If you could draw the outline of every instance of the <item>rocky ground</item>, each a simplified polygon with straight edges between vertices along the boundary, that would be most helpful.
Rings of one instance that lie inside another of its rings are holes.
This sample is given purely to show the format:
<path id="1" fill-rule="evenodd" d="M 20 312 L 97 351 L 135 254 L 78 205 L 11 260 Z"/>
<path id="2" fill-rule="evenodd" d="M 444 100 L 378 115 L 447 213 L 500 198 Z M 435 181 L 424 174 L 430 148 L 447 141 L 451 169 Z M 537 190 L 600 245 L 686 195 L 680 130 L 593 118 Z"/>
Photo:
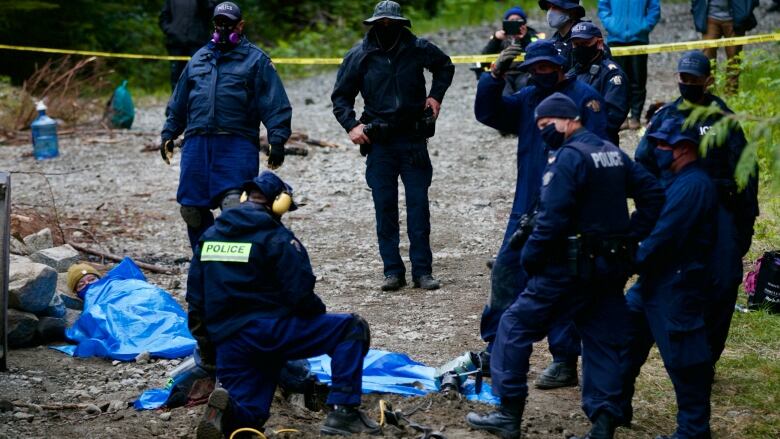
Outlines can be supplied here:
<path id="1" fill-rule="evenodd" d="M 476 82 L 465 66 L 458 66 L 455 80 L 445 100 L 435 136 L 429 147 L 435 171 L 430 191 L 434 269 L 444 287 L 431 293 L 409 288 L 387 295 L 377 289 L 382 277 L 375 236 L 371 196 L 364 179 L 364 161 L 332 117 L 329 96 L 335 72 L 285 83 L 294 108 L 294 130 L 343 145 L 337 148 L 310 147 L 308 158 L 289 157 L 279 174 L 294 186 L 299 202 L 306 206 L 284 218 L 308 248 L 318 279 L 317 289 L 331 311 L 360 312 L 371 324 L 374 347 L 408 353 L 412 358 L 434 366 L 464 351 L 483 348 L 478 336 L 479 316 L 489 290 L 489 274 L 484 261 L 495 253 L 504 231 L 515 187 L 515 141 L 475 122 L 472 109 Z M 161 103 L 139 107 L 132 132 L 62 137 L 60 159 L 37 162 L 27 155 L 30 145 L 0 147 L 0 169 L 20 172 L 13 175 L 13 203 L 16 211 L 37 211 L 53 217 L 52 199 L 67 238 L 144 261 L 174 267 L 178 274 L 148 276 L 183 303 L 189 247 L 175 198 L 179 167 L 177 158 L 169 168 L 155 152 L 141 152 L 146 143 L 156 143 L 165 108 Z M 128 406 L 143 389 L 163 386 L 178 360 L 145 363 L 114 363 L 101 359 L 74 359 L 44 347 L 14 350 L 9 357 L 10 372 L 0 375 L 0 398 L 17 402 L 16 407 L 0 407 L 0 437 L 191 437 L 201 408 L 182 408 L 169 411 L 137 412 Z M 525 429 L 529 438 L 557 438 L 586 431 L 587 425 L 579 407 L 579 388 L 542 392 L 532 390 Z M 414 416 L 415 420 L 442 430 L 450 438 L 488 437 L 468 429 L 462 417 L 478 405 L 431 396 L 432 405 Z M 673 75 L 677 54 L 651 55 L 647 102 L 670 99 L 677 93 Z M 695 40 L 687 5 L 664 5 L 664 18 L 652 36 L 656 42 Z M 487 26 L 439 33 L 431 37 L 451 54 L 476 53 L 490 32 Z M 324 414 L 308 412 L 279 399 L 269 426 L 298 428 L 311 438 Z M 543 369 L 549 359 L 544 341 L 538 345 L 532 361 L 531 380 Z M 780 19 L 778 14 L 764 16 L 767 0 L 757 14 L 761 23 L 755 33 L 775 30 Z M 388 397 L 404 409 L 416 406 L 421 400 Z M 636 142 L 636 132 L 623 132 L 622 145 L 630 150 Z M 641 424 L 638 429 L 621 431 L 620 437 L 645 437 Z M 377 397 L 368 397 L 365 405 L 375 410 Z M 401 253 L 408 254 L 408 241 L 403 237 Z M 547 25 L 532 21 L 537 29 L 545 30 Z M 672 418 L 656 423 L 673 426 Z M 403 432 L 390 432 L 391 437 L 403 437 Z"/>

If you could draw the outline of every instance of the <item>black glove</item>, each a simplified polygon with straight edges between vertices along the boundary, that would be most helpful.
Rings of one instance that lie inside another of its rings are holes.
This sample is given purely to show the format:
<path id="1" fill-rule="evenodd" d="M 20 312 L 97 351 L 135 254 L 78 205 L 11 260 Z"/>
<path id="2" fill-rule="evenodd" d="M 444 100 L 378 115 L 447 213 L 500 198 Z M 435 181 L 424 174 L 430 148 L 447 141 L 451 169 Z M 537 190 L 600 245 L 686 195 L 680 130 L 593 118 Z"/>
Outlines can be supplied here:
<path id="1" fill-rule="evenodd" d="M 515 59 L 522 54 L 523 50 L 521 46 L 517 44 L 511 44 L 500 53 L 499 56 L 493 65 L 491 69 L 492 72 L 495 77 L 502 77 L 510 68 Z"/>
<path id="2" fill-rule="evenodd" d="M 284 149 L 284 145 L 269 145 L 268 158 L 268 163 L 267 161 L 268 168 L 272 170 L 276 169 L 282 165 L 284 161 L 285 155 Z"/>
<path id="3" fill-rule="evenodd" d="M 170 161 L 174 155 L 174 147 L 175 147 L 173 139 L 162 139 L 160 147 L 160 151 L 162 159 L 164 160 L 166 164 L 170 165 Z"/>

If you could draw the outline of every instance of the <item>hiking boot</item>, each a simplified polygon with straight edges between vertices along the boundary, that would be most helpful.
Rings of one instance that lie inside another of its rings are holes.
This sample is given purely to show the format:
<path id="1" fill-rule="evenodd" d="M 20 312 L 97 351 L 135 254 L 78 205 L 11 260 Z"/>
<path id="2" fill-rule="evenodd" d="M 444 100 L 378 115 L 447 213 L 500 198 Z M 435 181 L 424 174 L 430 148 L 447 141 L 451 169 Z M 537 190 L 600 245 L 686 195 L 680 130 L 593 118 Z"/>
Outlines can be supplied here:
<path id="1" fill-rule="evenodd" d="M 601 412 L 593 423 L 589 432 L 580 439 L 613 439 L 615 431 L 617 427 L 617 422 L 611 414 Z M 578 437 L 574 437 L 574 439 L 579 439 Z"/>
<path id="2" fill-rule="evenodd" d="M 629 118 L 628 121 L 628 129 L 633 130 L 637 130 L 641 128 L 641 124 L 639 120 L 634 118 Z"/>
<path id="3" fill-rule="evenodd" d="M 468 413 L 466 417 L 467 424 L 473 429 L 486 431 L 496 435 L 504 439 L 520 439 L 521 435 L 521 423 L 525 402 L 514 401 L 509 403 L 503 400 L 497 411 L 482 415 L 472 412 Z"/>
<path id="4" fill-rule="evenodd" d="M 330 435 L 349 436 L 354 433 L 358 434 L 363 433 L 371 435 L 376 435 L 381 434 L 382 430 L 380 426 L 368 417 L 363 411 L 356 407 L 346 406 L 336 406 L 327 416 L 319 432 L 324 435 Z"/>
<path id="5" fill-rule="evenodd" d="M 226 412 L 229 406 L 229 395 L 227 390 L 223 388 L 217 388 L 209 395 L 208 404 L 204 411 L 203 415 L 197 427 L 196 434 L 196 439 L 223 439 L 225 436 L 223 432 L 223 423 Z"/>
<path id="6" fill-rule="evenodd" d="M 535 387 L 539 389 L 552 389 L 566 387 L 573 387 L 578 386 L 577 363 L 553 362 L 545 369 L 535 382 Z"/>
<path id="7" fill-rule="evenodd" d="M 381 287 L 381 291 L 395 291 L 399 290 L 405 286 L 406 286 L 406 281 L 404 275 L 387 275 Z"/>
<path id="8" fill-rule="evenodd" d="M 440 288 L 440 282 L 434 278 L 431 274 L 426 274 L 419 277 L 413 280 L 413 284 L 415 288 L 421 288 L 427 290 L 435 290 Z"/>

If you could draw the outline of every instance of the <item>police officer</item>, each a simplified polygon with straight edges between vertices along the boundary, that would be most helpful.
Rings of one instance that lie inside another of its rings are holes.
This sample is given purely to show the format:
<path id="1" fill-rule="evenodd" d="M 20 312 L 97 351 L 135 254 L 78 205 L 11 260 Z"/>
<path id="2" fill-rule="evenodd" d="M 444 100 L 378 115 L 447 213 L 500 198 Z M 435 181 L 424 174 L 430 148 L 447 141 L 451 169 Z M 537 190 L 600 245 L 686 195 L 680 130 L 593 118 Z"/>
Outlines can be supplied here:
<path id="1" fill-rule="evenodd" d="M 415 287 L 432 290 L 439 288 L 439 281 L 432 276 L 432 255 L 429 242 L 430 222 L 428 191 L 432 177 L 432 168 L 427 149 L 427 139 L 433 135 L 441 103 L 454 75 L 454 67 L 449 57 L 433 44 L 412 34 L 410 20 L 402 16 L 400 5 L 392 1 L 382 1 L 376 5 L 373 16 L 363 22 L 371 27 L 364 39 L 347 53 L 340 68 L 331 98 L 336 119 L 348 133 L 352 142 L 360 145 L 361 154 L 367 155 L 366 180 L 371 189 L 376 213 L 376 227 L 385 278 L 381 290 L 394 291 L 406 286 L 405 269 L 399 250 L 398 181 L 399 175 L 405 187 L 413 283 Z M 354 108 L 355 98 L 359 92 L 365 101 L 364 111 L 358 121 Z M 425 69 L 433 73 L 433 81 L 426 98 Z"/>
<path id="2" fill-rule="evenodd" d="M 611 142 L 619 146 L 619 131 L 629 112 L 629 93 L 626 75 L 617 63 L 607 57 L 605 53 L 605 46 L 601 30 L 591 22 L 581 22 L 572 27 L 570 42 L 572 46 L 573 72 L 580 81 L 586 82 L 602 94 L 606 104 L 606 111 L 608 123 L 607 130 Z"/>
<path id="3" fill-rule="evenodd" d="M 571 45 L 570 38 L 572 29 L 576 24 L 580 23 L 586 14 L 584 8 L 579 4 L 579 0 L 539 0 L 539 5 L 542 10 L 547 11 L 547 21 L 549 26 L 556 30 L 551 38 L 554 43 L 557 50 L 566 60 L 564 71 L 568 72 L 573 65 L 573 61 L 571 55 Z"/>
<path id="4" fill-rule="evenodd" d="M 533 230 L 522 250 L 522 265 L 530 277 L 526 288 L 502 315 L 491 360 L 493 392 L 502 399 L 499 410 L 484 416 L 469 412 L 466 419 L 471 427 L 493 433 L 505 438 L 519 438 L 521 421 L 528 391 L 526 383 L 533 343 L 542 339 L 554 323 L 574 320 L 583 342 L 583 409 L 594 425 L 586 437 L 594 439 L 612 438 L 617 424 L 623 417 L 620 401 L 622 380 L 620 372 L 625 351 L 626 309 L 623 288 L 630 273 L 629 259 L 635 243 L 651 230 L 663 203 L 663 193 L 655 178 L 615 146 L 584 128 L 580 118 L 580 108 L 573 100 L 561 93 L 555 93 L 541 102 L 535 112 L 536 124 L 545 143 L 550 149 L 540 191 L 540 201 Z M 633 198 L 638 208 L 629 218 L 627 198 Z"/>
<path id="5" fill-rule="evenodd" d="M 177 202 L 181 205 L 180 212 L 186 224 L 190 243 L 194 250 L 201 234 L 215 222 L 211 210 L 218 207 L 224 210 L 238 204 L 241 184 L 259 173 L 258 147 L 260 122 L 267 128 L 270 147 L 268 167 L 280 167 L 284 160 L 284 146 L 291 133 L 292 110 L 282 83 L 269 57 L 243 35 L 244 23 L 239 7 L 230 1 L 215 6 L 213 19 L 215 28 L 214 39 L 195 53 L 180 78 L 166 109 L 167 119 L 162 131 L 161 155 L 167 164 L 174 152 L 174 139 L 184 132 L 184 139 Z"/>
<path id="6" fill-rule="evenodd" d="M 534 29 L 527 24 L 527 16 L 524 10 L 519 6 L 513 6 L 506 11 L 503 16 L 503 29 L 494 32 L 490 39 L 481 52 L 483 54 L 498 54 L 511 45 L 519 46 L 520 53 L 524 53 L 528 45 L 541 37 Z M 527 84 L 529 76 L 527 72 L 522 72 L 514 66 L 505 74 L 506 85 L 503 93 L 507 95 L 515 93 Z M 477 74 L 477 81 L 483 72 L 489 70 L 490 64 L 483 63 L 475 70 Z M 516 33 L 510 33 L 507 28 L 517 28 Z"/>
<path id="7" fill-rule="evenodd" d="M 672 438 L 679 439 L 710 438 L 709 418 L 712 374 L 711 355 L 707 340 L 705 317 L 706 306 L 712 295 L 710 276 L 714 275 L 713 267 L 710 263 L 717 239 L 718 205 L 716 188 L 698 157 L 699 134 L 694 131 L 682 131 L 683 118 L 667 118 L 647 136 L 647 141 L 654 149 L 653 153 L 658 168 L 666 174 L 664 180 L 666 199 L 662 212 L 651 234 L 641 242 L 636 257 L 640 278 L 627 295 L 628 306 L 631 311 L 630 350 L 624 411 L 628 421 L 631 416 L 630 403 L 634 390 L 634 383 L 654 341 L 658 347 L 666 369 L 674 386 L 678 408 L 677 429 Z"/>
<path id="8" fill-rule="evenodd" d="M 197 437 L 202 439 L 221 438 L 242 427 L 261 429 L 267 419 L 281 368 L 285 361 L 327 354 L 332 357 L 333 385 L 327 402 L 335 407 L 321 427 L 321 434 L 346 435 L 363 432 L 374 434 L 381 430 L 358 409 L 361 399 L 363 359 L 369 348 L 370 334 L 367 322 L 355 314 L 328 314 L 322 301 L 314 292 L 315 279 L 307 252 L 298 239 L 280 221 L 286 211 L 295 209 L 291 187 L 270 171 L 265 171 L 243 185 L 249 199 L 237 207 L 223 211 L 216 221 L 201 237 L 190 267 L 186 297 L 191 314 L 204 323 L 205 336 L 217 347 L 217 379 L 224 388 L 218 388 L 210 395 L 208 405 L 198 426 Z"/>
<path id="9" fill-rule="evenodd" d="M 546 163 L 544 140 L 536 126 L 533 114 L 535 108 L 541 101 L 556 91 L 564 94 L 575 102 L 582 117 L 581 122 L 593 133 L 606 139 L 606 114 L 602 109 L 604 105 L 603 99 L 596 90 L 572 77 L 566 78 L 563 70 L 566 60 L 558 54 L 553 42 L 548 40 L 538 40 L 528 46 L 524 61 L 519 67 L 531 74 L 530 85 L 514 95 L 502 96 L 503 76 L 514 60 L 514 53 L 507 49 L 498 58 L 491 73 L 484 73 L 478 85 L 475 104 L 475 114 L 478 121 L 493 128 L 518 135 L 517 158 L 517 177 L 514 200 L 505 235 L 492 269 L 490 301 L 483 311 L 480 328 L 482 337 L 488 344 L 486 351 L 490 353 L 501 315 L 525 287 L 526 276 L 520 263 L 520 249 L 513 249 L 509 244 L 509 239 L 516 232 L 521 217 L 532 210 L 538 198 L 537 194 L 542 181 L 542 172 Z M 553 363 L 541 376 L 540 387 L 549 388 L 578 385 L 576 367 L 580 346 L 573 323 L 555 325 L 549 337 Z"/>
<path id="10" fill-rule="evenodd" d="M 754 167 L 753 172 L 744 188 L 740 188 L 735 180 L 736 167 L 747 142 L 740 125 L 733 125 L 721 147 L 711 147 L 705 156 L 700 158 L 702 168 L 713 181 L 717 190 L 720 207 L 715 257 L 716 267 L 713 271 L 716 275 L 712 289 L 715 293 L 711 299 L 707 314 L 709 341 L 713 357 L 713 365 L 717 362 L 724 348 L 738 294 L 738 287 L 742 280 L 742 259 L 751 246 L 754 222 L 759 212 L 757 195 L 758 191 L 758 167 Z M 680 107 L 686 102 L 703 106 L 715 105 L 727 114 L 732 113 L 723 100 L 708 91 L 714 82 L 710 69 L 710 61 L 701 51 L 686 52 L 680 59 L 677 68 L 680 94 L 679 98 L 659 109 L 649 123 L 645 137 L 641 140 L 636 152 L 636 160 L 656 175 L 662 174 L 656 163 L 650 135 L 662 126 L 665 120 L 688 117 L 689 111 Z M 711 126 L 719 120 L 717 116 L 695 123 L 699 135 L 706 136 Z"/>

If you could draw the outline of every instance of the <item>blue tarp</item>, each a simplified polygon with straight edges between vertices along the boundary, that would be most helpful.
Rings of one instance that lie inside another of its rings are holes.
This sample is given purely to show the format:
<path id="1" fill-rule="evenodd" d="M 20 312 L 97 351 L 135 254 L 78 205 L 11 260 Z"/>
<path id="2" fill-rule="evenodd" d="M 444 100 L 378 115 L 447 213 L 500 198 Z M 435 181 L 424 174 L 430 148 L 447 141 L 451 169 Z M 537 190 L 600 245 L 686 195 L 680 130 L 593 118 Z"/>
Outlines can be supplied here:
<path id="1" fill-rule="evenodd" d="M 364 360 L 362 389 L 363 393 L 390 393 L 411 396 L 424 395 L 437 390 L 434 383 L 435 368 L 426 366 L 412 360 L 405 354 L 376 350 L 370 350 Z M 151 389 L 146 391 L 135 401 L 134 407 L 139 410 L 160 408 L 168 397 L 170 389 Z M 469 380 L 462 389 L 468 400 L 497 404 L 499 400 L 491 393 L 490 384 L 484 383 L 480 394 L 475 394 L 474 380 Z M 324 355 L 309 359 L 312 374 L 316 374 L 320 381 L 329 384 L 331 383 L 330 357 Z"/>
<path id="2" fill-rule="evenodd" d="M 52 347 L 69 355 L 80 357 L 96 356 L 130 362 L 139 354 L 145 351 L 150 353 L 152 357 L 167 358 L 179 358 L 192 354 L 196 344 L 188 329 L 186 313 L 170 294 L 158 287 L 147 282 L 141 271 L 130 258 L 126 258 L 102 278 L 89 286 L 85 294 L 84 311 L 74 325 L 66 330 L 66 335 L 75 345 Z"/>

